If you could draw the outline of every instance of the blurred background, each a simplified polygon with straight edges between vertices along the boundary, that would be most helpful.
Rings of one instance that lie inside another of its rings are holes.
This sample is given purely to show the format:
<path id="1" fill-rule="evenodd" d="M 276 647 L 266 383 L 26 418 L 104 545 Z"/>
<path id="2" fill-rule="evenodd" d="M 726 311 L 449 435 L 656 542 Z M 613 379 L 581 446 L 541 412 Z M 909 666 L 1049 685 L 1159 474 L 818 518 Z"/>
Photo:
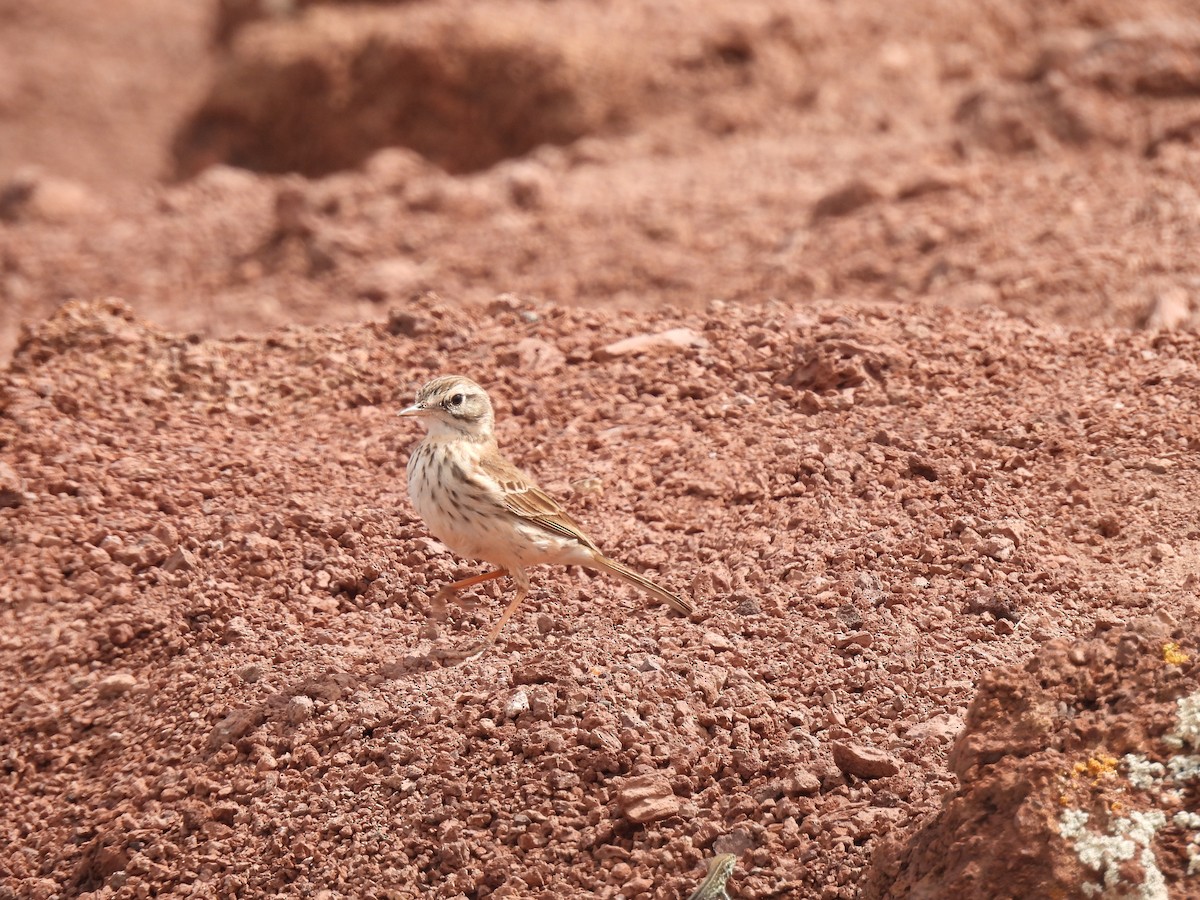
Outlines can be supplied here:
<path id="1" fill-rule="evenodd" d="M 650 0 L 209 0 L 0 0 L 0 360 L 12 353 L 22 318 L 43 316 L 67 298 L 117 295 L 166 329 L 221 335 L 301 323 L 370 319 L 427 291 L 461 303 L 489 302 L 508 292 L 533 301 L 619 306 L 834 298 L 995 308 L 1055 322 L 1165 328 L 1195 325 L 1200 274 L 1195 247 L 1200 219 L 1200 3 L 1193 0 L 1017 2 L 768 0 L 733 3 Z"/>

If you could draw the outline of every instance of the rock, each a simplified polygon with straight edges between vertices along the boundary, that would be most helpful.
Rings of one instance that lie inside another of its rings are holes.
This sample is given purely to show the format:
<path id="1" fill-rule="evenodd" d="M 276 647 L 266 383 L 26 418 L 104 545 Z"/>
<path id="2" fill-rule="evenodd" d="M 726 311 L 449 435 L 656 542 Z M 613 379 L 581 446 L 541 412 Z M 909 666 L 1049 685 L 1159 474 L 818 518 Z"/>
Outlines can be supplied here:
<path id="1" fill-rule="evenodd" d="M 997 561 L 1004 562 L 1010 560 L 1014 554 L 1016 549 L 1014 541 L 1006 536 L 994 535 L 981 542 L 979 549 L 981 554 Z"/>
<path id="2" fill-rule="evenodd" d="M 138 682 L 134 676 L 128 673 L 114 673 L 101 680 L 97 685 L 98 694 L 101 699 L 113 699 L 122 695 L 136 687 Z"/>
<path id="3" fill-rule="evenodd" d="M 0 508 L 20 506 L 25 500 L 26 483 L 11 466 L 4 462 L 0 462 Z"/>
<path id="4" fill-rule="evenodd" d="M 565 362 L 565 355 L 555 346 L 543 340 L 532 338 L 524 338 L 516 343 L 512 348 L 500 352 L 497 356 L 499 364 L 532 375 L 550 373 L 561 369 Z"/>
<path id="5" fill-rule="evenodd" d="M 624 816 L 637 824 L 644 824 L 677 815 L 680 810 L 680 801 L 674 794 L 671 784 L 666 774 L 661 771 L 649 774 L 625 778 L 617 785 L 616 796 L 617 802 Z"/>
<path id="6" fill-rule="evenodd" d="M 1021 520 L 1012 518 L 998 520 L 990 524 L 987 529 L 989 536 L 1001 535 L 1011 540 L 1015 549 L 1019 548 L 1027 541 L 1027 527 Z"/>
<path id="7" fill-rule="evenodd" d="M 854 180 L 821 198 L 814 206 L 811 215 L 811 222 L 816 223 L 823 219 L 845 216 L 880 199 L 881 195 L 878 190 L 861 180 Z"/>
<path id="8" fill-rule="evenodd" d="M 427 285 L 429 274 L 426 266 L 407 257 L 394 257 L 378 261 L 368 266 L 356 280 L 356 290 L 358 295 L 373 302 L 382 302 L 389 299 L 399 299 L 420 293 Z"/>
<path id="9" fill-rule="evenodd" d="M 74 181 L 48 175 L 34 168 L 18 171 L 6 184 L 0 186 L 0 220 L 7 221 L 33 220 L 55 224 L 66 224 L 94 214 L 103 206 L 87 187 Z"/>
<path id="10" fill-rule="evenodd" d="M 1142 317 L 1141 324 L 1143 328 L 1150 330 L 1173 330 L 1184 326 L 1192 316 L 1190 297 L 1186 289 L 1177 285 L 1171 285 L 1157 293 Z"/>
<path id="11" fill-rule="evenodd" d="M 239 709 L 229 713 L 214 726 L 209 735 L 208 742 L 210 749 L 217 749 L 227 743 L 231 743 L 239 740 L 262 723 L 264 716 L 260 710 L 252 709 Z"/>
<path id="12" fill-rule="evenodd" d="M 831 745 L 834 762 L 844 774 L 866 779 L 872 779 L 890 776 L 898 773 L 900 769 L 894 757 L 885 751 L 847 742 L 834 741 Z"/>
<path id="13" fill-rule="evenodd" d="M 323 16 L 303 16 L 286 27 L 254 29 L 255 40 L 233 40 L 219 56 L 209 95 L 177 132 L 173 145 L 176 177 L 187 178 L 215 162 L 233 162 L 257 171 L 293 171 L 312 176 L 355 167 L 384 146 L 408 146 L 446 172 L 477 171 L 526 154 L 543 144 L 566 144 L 589 133 L 608 131 L 637 99 L 637 83 L 630 63 L 644 54 L 636 37 L 583 40 L 577 12 L 541 6 L 512 8 L 500 25 L 492 11 L 470 6 L 455 10 L 436 3 L 411 15 L 361 16 L 323 3 Z M 291 9 L 308 5 L 308 0 L 277 0 L 259 7 Z M 322 127 L 329 110 L 337 108 L 338 128 Z"/>
<path id="14" fill-rule="evenodd" d="M 820 790 L 821 782 L 817 775 L 805 769 L 796 769 L 783 777 L 782 784 L 784 792 L 787 796 L 809 796 L 817 794 Z"/>
<path id="15" fill-rule="evenodd" d="M 181 547 L 176 550 L 162 562 L 161 567 L 165 572 L 172 573 L 179 571 L 188 571 L 194 569 L 196 564 L 196 558 L 194 554 Z"/>
<path id="16" fill-rule="evenodd" d="M 1140 620 L 1134 629 L 1104 631 L 1099 639 L 1084 644 L 1050 640 L 1027 663 L 993 670 L 984 676 L 948 760 L 959 786 L 944 797 L 938 813 L 912 830 L 887 838 L 875 853 L 863 883 L 863 898 L 968 897 L 992 900 L 1011 897 L 1167 897 L 1167 884 L 1190 896 L 1191 863 L 1180 847 L 1198 830 L 1199 816 L 1192 825 L 1172 819 L 1200 770 L 1196 763 L 1200 740 L 1200 671 L 1186 659 L 1177 671 L 1164 659 L 1164 635 L 1174 632 L 1170 623 Z"/>
<path id="17" fill-rule="evenodd" d="M 717 632 L 709 631 L 704 634 L 702 640 L 703 645 L 711 649 L 718 651 L 726 651 L 732 649 L 733 645 L 725 635 Z"/>
<path id="18" fill-rule="evenodd" d="M 528 693 L 523 689 L 515 691 L 506 703 L 505 708 L 505 715 L 509 718 L 517 718 L 523 713 L 529 711 L 530 707 L 530 702 Z"/>
<path id="19" fill-rule="evenodd" d="M 953 739 L 963 727 L 963 721 L 960 717 L 947 714 L 940 714 L 927 721 L 920 723 L 909 728 L 905 735 L 907 739 L 919 743 L 926 742 L 945 743 Z"/>
<path id="20" fill-rule="evenodd" d="M 689 328 L 678 328 L 658 333 L 639 335 L 618 341 L 596 350 L 593 354 L 593 359 L 600 362 L 608 361 L 627 356 L 635 356 L 658 352 L 673 352 L 694 348 L 702 348 L 708 346 L 708 341 L 701 335 Z"/>
<path id="21" fill-rule="evenodd" d="M 869 632 L 863 631 L 860 631 L 848 634 L 840 634 L 835 636 L 834 642 L 835 648 L 842 649 L 853 646 L 865 649 L 871 647 L 873 643 L 873 635 Z"/>
<path id="22" fill-rule="evenodd" d="M 430 322 L 424 317 L 403 309 L 394 309 L 389 311 L 388 318 L 384 329 L 391 335 L 413 338 L 425 333 L 430 329 Z"/>
<path id="23" fill-rule="evenodd" d="M 528 707 L 533 720 L 548 721 L 553 718 L 555 709 L 555 697 L 550 689 L 540 685 L 532 688 L 529 692 Z"/>
<path id="24" fill-rule="evenodd" d="M 315 708 L 313 699 L 305 695 L 297 695 L 290 698 L 285 708 L 284 713 L 288 722 L 294 725 L 305 722 L 312 718 Z"/>

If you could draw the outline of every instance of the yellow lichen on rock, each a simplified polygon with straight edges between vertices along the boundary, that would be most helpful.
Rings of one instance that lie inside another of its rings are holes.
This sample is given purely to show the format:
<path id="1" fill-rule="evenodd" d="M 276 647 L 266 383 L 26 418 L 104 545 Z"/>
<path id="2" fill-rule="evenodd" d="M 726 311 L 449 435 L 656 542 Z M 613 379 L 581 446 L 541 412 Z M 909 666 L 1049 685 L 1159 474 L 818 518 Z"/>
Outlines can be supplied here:
<path id="1" fill-rule="evenodd" d="M 1168 642 L 1163 645 L 1162 650 L 1163 661 L 1170 665 L 1182 665 L 1190 659 L 1189 655 L 1181 649 L 1178 643 L 1172 642 Z"/>
<path id="2" fill-rule="evenodd" d="M 1118 762 L 1116 758 L 1103 754 L 1095 754 L 1084 761 L 1080 761 L 1074 764 L 1072 772 L 1073 779 L 1084 776 L 1092 779 L 1093 783 L 1097 783 L 1102 780 L 1115 777 Z"/>

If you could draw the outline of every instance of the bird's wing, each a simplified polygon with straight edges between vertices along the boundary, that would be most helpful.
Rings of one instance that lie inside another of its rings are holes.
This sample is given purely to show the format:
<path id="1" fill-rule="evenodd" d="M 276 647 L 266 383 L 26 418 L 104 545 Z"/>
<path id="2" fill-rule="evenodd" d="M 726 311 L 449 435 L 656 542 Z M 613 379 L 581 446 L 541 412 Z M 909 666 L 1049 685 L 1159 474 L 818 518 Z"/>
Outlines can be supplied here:
<path id="1" fill-rule="evenodd" d="M 531 478 L 498 454 L 485 454 L 479 462 L 480 469 L 499 486 L 505 508 L 515 515 L 533 522 L 549 531 L 577 540 L 585 546 L 599 553 L 599 549 L 552 497 L 539 488 Z"/>

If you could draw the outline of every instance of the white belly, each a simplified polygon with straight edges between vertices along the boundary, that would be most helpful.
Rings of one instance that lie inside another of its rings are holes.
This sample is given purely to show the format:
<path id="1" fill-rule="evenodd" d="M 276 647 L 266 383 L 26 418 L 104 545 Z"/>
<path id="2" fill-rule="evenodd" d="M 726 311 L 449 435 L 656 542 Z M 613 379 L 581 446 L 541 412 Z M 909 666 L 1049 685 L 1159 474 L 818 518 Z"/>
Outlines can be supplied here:
<path id="1" fill-rule="evenodd" d="M 556 534 L 509 512 L 502 506 L 498 490 L 481 489 L 478 484 L 467 484 L 455 479 L 453 469 L 443 447 L 437 443 L 426 442 L 415 450 L 408 463 L 408 485 L 411 500 L 432 534 L 459 556 L 485 561 L 506 569 L 521 569 L 540 564 L 585 564 L 591 560 L 591 553 L 575 539 Z"/>

